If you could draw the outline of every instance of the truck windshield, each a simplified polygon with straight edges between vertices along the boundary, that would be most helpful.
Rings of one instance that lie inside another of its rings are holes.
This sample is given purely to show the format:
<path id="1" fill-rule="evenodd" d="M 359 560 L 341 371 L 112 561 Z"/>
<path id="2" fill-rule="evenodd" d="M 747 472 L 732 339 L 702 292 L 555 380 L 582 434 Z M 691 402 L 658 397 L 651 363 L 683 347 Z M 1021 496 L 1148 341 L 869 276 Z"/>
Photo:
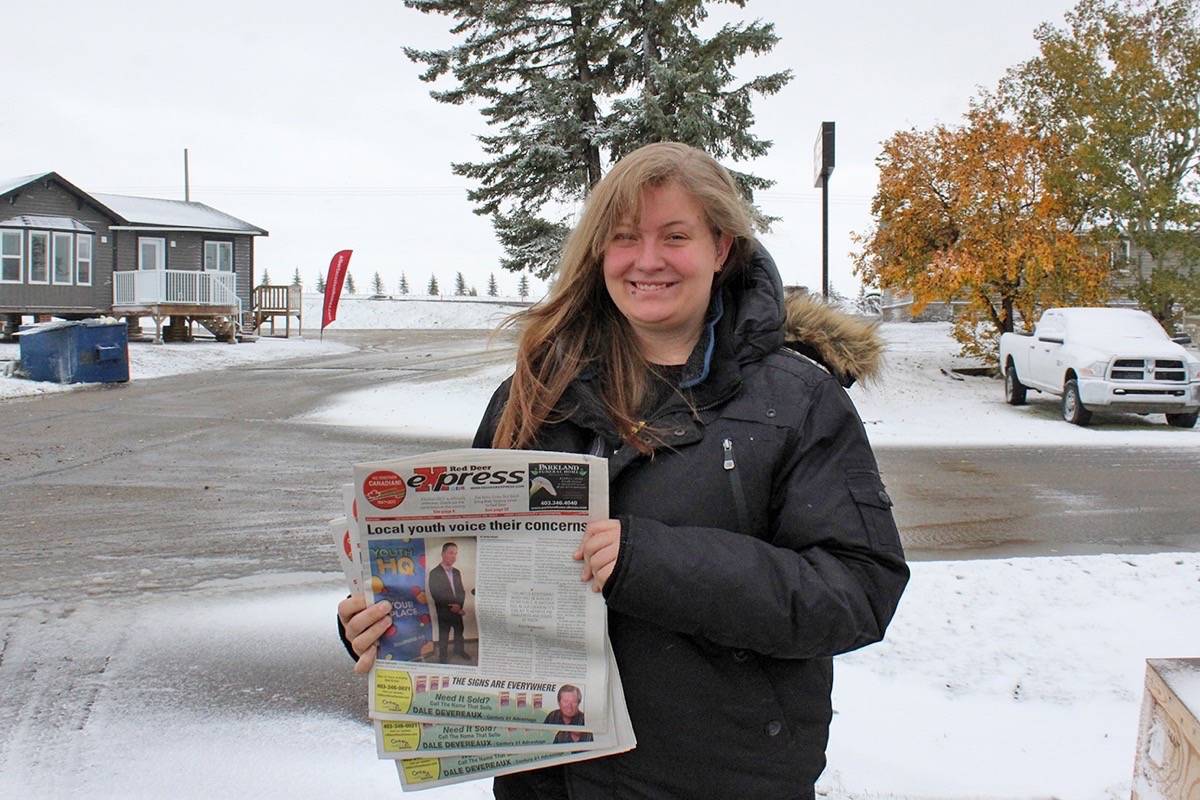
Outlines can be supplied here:
<path id="1" fill-rule="evenodd" d="M 1165 331 L 1153 317 L 1145 313 L 1130 310 L 1124 313 L 1112 314 L 1079 314 L 1068 317 L 1068 328 L 1072 335 L 1090 338 L 1134 338 L 1163 339 L 1167 338 Z"/>

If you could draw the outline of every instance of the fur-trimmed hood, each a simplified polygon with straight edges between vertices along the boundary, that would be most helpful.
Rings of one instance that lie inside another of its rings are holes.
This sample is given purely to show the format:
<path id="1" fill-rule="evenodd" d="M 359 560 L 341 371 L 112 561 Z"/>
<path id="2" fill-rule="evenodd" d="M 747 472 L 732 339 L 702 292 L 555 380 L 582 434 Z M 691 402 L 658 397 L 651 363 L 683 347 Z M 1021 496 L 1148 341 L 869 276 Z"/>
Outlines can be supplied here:
<path id="1" fill-rule="evenodd" d="M 786 346 L 791 348 L 821 363 L 847 388 L 857 381 L 868 382 L 879 376 L 883 362 L 884 343 L 877 330 L 878 323 L 846 314 L 817 297 L 796 292 L 787 296 L 784 302 Z"/>
<path id="2" fill-rule="evenodd" d="M 732 294 L 730 300 L 736 308 L 733 333 L 734 350 L 743 361 L 762 357 L 782 344 L 817 362 L 828 370 L 846 388 L 857 381 L 868 382 L 880 375 L 883 361 L 884 343 L 877 330 L 878 324 L 845 313 L 823 301 L 820 297 L 794 292 L 786 296 L 778 270 L 771 256 L 761 244 L 757 244 L 737 285 L 728 287 Z"/>

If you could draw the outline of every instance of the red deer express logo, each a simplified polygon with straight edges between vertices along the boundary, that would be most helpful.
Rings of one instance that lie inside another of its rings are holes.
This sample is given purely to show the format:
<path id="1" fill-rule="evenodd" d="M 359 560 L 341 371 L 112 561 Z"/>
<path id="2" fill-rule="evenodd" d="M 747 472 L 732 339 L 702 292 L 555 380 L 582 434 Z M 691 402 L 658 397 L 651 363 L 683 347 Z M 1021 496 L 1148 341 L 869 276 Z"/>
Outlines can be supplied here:
<path id="1" fill-rule="evenodd" d="M 489 466 L 469 465 L 461 467 L 435 466 L 431 467 L 415 467 L 411 476 L 406 480 L 393 472 L 384 470 L 373 472 L 364 481 L 363 494 L 376 508 L 393 509 L 403 502 L 407 489 L 423 492 L 447 491 L 453 488 L 520 485 L 525 481 L 526 470 L 496 470 Z"/>

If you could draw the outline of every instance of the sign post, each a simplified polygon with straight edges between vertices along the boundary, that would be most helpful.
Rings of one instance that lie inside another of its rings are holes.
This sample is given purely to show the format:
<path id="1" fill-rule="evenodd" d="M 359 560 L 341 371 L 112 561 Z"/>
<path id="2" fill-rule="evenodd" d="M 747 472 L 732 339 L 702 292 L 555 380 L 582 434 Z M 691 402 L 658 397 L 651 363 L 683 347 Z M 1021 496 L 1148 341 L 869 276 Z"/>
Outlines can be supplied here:
<path id="1" fill-rule="evenodd" d="M 821 123 L 814 147 L 814 187 L 822 188 L 822 296 L 828 300 L 829 294 L 828 261 L 828 183 L 834 167 L 835 122 L 826 121 Z"/>

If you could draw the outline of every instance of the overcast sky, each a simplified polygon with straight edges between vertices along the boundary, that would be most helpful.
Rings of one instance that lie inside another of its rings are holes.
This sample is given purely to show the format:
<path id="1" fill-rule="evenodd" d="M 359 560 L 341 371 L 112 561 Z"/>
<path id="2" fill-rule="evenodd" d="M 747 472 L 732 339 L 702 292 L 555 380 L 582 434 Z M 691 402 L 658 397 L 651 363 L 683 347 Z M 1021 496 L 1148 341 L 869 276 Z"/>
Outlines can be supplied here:
<path id="1" fill-rule="evenodd" d="M 515 292 L 517 277 L 498 268 L 499 249 L 487 220 L 472 214 L 466 182 L 450 173 L 450 162 L 480 158 L 474 137 L 487 131 L 476 110 L 436 104 L 401 51 L 405 44 L 434 47 L 451 43 L 446 19 L 406 9 L 400 0 L 343 0 L 339 2 L 215 0 L 195 4 L 142 0 L 108 3 L 63 0 L 53 3 L 4 3 L 5 75 L 0 94 L 0 179 L 53 170 L 85 190 L 183 199 L 182 150 L 190 149 L 192 197 L 266 229 L 271 235 L 257 240 L 256 266 L 283 283 L 297 266 L 310 289 L 336 249 L 354 249 L 351 270 L 362 291 L 379 270 L 392 294 L 403 269 L 414 291 L 423 291 L 432 273 L 447 290 L 458 270 L 483 293 L 493 271 L 503 292 Z M 812 186 L 812 147 L 821 120 L 837 122 L 837 165 L 830 184 L 831 273 L 834 286 L 845 295 L 858 293 L 849 265 L 850 232 L 868 230 L 880 142 L 899 129 L 957 121 L 979 86 L 993 87 L 1006 68 L 1036 54 L 1033 30 L 1043 20 L 1059 24 L 1072 3 L 1063 0 L 838 2 L 824 3 L 748 0 L 745 10 L 721 10 L 719 18 L 758 18 L 774 22 L 782 41 L 772 54 L 739 67 L 747 75 L 790 67 L 796 77 L 780 94 L 756 102 L 757 134 L 776 143 L 769 156 L 738 167 L 779 181 L 758 199 L 764 210 L 783 219 L 763 240 L 778 261 L 786 283 L 820 286 L 820 191 Z"/>

